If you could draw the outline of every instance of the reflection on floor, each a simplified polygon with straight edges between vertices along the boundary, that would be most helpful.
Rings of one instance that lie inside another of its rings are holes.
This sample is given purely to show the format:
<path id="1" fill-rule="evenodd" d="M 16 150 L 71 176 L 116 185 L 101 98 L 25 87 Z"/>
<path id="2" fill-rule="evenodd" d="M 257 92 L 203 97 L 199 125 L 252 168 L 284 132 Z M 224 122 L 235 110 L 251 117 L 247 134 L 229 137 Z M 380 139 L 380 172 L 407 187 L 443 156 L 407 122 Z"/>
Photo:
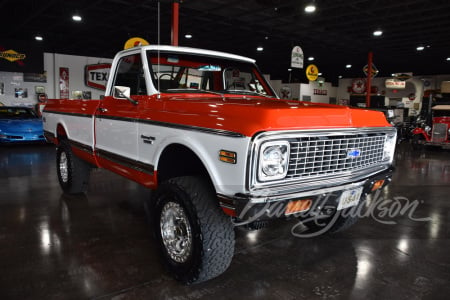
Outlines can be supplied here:
<path id="1" fill-rule="evenodd" d="M 0 270 L 0 299 L 7 299 L 272 299 L 445 299 L 450 293 L 450 238 L 449 234 L 450 214 L 450 156 L 448 151 L 432 150 L 413 152 L 407 144 L 402 144 L 397 153 L 397 169 L 392 184 L 377 197 L 390 201 L 391 205 L 383 207 L 378 206 L 346 232 L 309 239 L 304 239 L 292 236 L 291 229 L 297 222 L 276 222 L 263 230 L 251 232 L 238 228 L 235 258 L 227 272 L 214 280 L 194 286 L 183 286 L 169 277 L 163 269 L 143 213 L 141 200 L 150 193 L 136 184 L 103 170 L 94 170 L 88 194 L 81 196 L 68 196 L 61 193 L 55 173 L 55 149 L 50 145 L 7 147 L 0 147 Z M 408 206 L 402 212 L 396 205 Z M 377 203 L 378 199 L 373 198 L 368 203 Z"/>

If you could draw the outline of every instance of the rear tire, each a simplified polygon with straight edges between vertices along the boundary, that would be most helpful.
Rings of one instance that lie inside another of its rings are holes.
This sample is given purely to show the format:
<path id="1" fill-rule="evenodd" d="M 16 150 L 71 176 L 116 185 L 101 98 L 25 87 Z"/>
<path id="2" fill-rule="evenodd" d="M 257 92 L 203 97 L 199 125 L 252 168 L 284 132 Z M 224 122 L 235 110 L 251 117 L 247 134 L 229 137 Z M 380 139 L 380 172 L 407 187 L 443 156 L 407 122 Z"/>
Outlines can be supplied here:
<path id="1" fill-rule="evenodd" d="M 223 212 L 218 205 L 215 193 L 210 183 L 202 178 L 189 176 L 173 178 L 163 183 L 158 189 L 153 200 L 156 201 L 153 212 L 153 222 L 155 230 L 155 235 L 160 247 L 161 252 L 166 267 L 174 278 L 186 284 L 199 283 L 213 278 L 223 273 L 230 265 L 234 252 L 234 230 L 232 222 Z"/>
<path id="2" fill-rule="evenodd" d="M 76 194 L 83 193 L 87 191 L 90 175 L 91 168 L 89 164 L 81 159 L 74 155 L 70 145 L 67 141 L 63 140 L 58 147 L 57 150 L 56 166 L 58 178 L 61 187 L 65 193 L 72 194 Z"/>

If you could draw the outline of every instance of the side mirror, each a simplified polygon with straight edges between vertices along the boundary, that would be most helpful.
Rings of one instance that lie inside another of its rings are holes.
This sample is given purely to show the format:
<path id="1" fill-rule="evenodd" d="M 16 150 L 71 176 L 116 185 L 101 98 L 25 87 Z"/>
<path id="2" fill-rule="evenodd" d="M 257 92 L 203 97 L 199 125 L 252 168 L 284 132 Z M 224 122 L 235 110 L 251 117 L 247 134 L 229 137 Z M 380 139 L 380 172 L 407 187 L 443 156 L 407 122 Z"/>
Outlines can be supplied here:
<path id="1" fill-rule="evenodd" d="M 126 99 L 130 97 L 130 88 L 125 86 L 114 86 L 113 89 L 113 94 L 114 98 L 121 99 Z"/>
<path id="2" fill-rule="evenodd" d="M 131 98 L 130 97 L 130 89 L 129 87 L 121 86 L 114 86 L 113 91 L 113 97 L 117 99 L 125 99 L 132 103 L 132 104 L 137 105 L 138 103 L 138 101 L 134 100 Z"/>

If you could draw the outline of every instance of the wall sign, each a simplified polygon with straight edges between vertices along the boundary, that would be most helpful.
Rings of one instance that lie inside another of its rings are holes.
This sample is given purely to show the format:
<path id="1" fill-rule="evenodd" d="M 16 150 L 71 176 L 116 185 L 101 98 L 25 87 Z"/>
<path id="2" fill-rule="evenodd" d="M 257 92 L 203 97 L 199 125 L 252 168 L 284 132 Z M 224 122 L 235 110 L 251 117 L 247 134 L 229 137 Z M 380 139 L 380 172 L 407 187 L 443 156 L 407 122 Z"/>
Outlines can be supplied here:
<path id="1" fill-rule="evenodd" d="M 39 73 L 43 71 L 43 50 L 38 46 L 32 46 L 28 43 L 23 42 L 14 40 L 8 40 L 2 39 L 0 43 L 0 70 L 8 72 L 16 72 Z"/>
<path id="2" fill-rule="evenodd" d="M 314 95 L 327 95 L 327 90 L 323 89 L 324 90 L 320 89 L 314 89 L 313 92 Z"/>
<path id="3" fill-rule="evenodd" d="M 386 79 L 385 83 L 385 87 L 389 89 L 405 89 L 406 85 L 406 82 L 404 81 L 398 80 L 394 78 L 390 79 Z"/>
<path id="4" fill-rule="evenodd" d="M 365 92 L 366 90 L 366 82 L 364 79 L 360 78 L 361 79 L 354 79 L 352 83 L 352 92 L 356 94 L 361 94 Z"/>
<path id="5" fill-rule="evenodd" d="M 60 98 L 63 99 L 68 99 L 69 97 L 69 69 L 65 67 L 60 67 L 59 72 L 59 82 Z"/>
<path id="6" fill-rule="evenodd" d="M 106 90 L 107 81 L 108 79 L 109 73 L 111 69 L 111 64 L 107 63 L 103 63 L 105 64 L 98 64 L 86 65 L 85 68 L 85 82 L 86 86 L 97 89 L 102 90 Z"/>

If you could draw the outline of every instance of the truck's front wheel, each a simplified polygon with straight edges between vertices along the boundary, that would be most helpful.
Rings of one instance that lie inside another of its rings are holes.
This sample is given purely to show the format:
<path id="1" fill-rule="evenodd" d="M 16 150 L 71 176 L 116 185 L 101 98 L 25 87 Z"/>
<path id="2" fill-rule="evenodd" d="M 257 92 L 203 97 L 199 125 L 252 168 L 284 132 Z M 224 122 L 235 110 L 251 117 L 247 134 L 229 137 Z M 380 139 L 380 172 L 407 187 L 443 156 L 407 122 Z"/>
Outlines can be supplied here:
<path id="1" fill-rule="evenodd" d="M 90 172 L 91 168 L 88 163 L 75 156 L 69 144 L 65 141 L 61 141 L 61 142 L 57 149 L 56 168 L 59 181 L 61 187 L 65 193 L 71 194 L 84 193 L 87 189 L 90 176 Z"/>
<path id="2" fill-rule="evenodd" d="M 195 177 L 179 177 L 168 180 L 160 186 L 155 196 L 154 221 L 156 237 L 159 243 L 166 267 L 175 278 L 187 284 L 198 283 L 218 276 L 228 268 L 234 253 L 234 229 L 231 221 L 221 210 L 215 200 L 215 194 L 210 184 L 201 178 Z"/>

